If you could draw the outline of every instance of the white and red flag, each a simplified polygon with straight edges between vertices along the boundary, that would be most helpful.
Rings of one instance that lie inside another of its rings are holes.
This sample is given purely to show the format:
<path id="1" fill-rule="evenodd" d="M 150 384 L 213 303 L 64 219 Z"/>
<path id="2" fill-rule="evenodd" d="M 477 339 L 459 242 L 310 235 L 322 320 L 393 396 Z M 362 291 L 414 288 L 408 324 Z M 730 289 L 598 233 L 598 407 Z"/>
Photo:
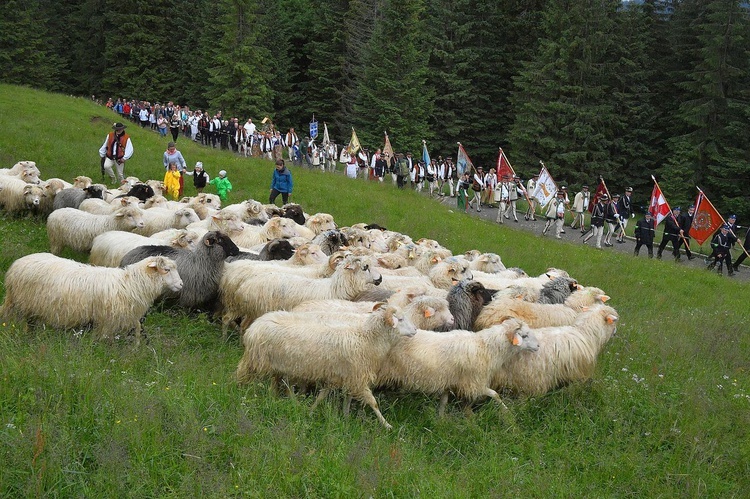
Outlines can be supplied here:
<path id="1" fill-rule="evenodd" d="M 649 208 L 649 211 L 656 221 L 656 226 L 670 214 L 671 210 L 659 186 L 655 183 L 651 197 Z"/>
<path id="2" fill-rule="evenodd" d="M 496 166 L 496 170 L 497 178 L 501 179 L 505 176 L 512 179 L 515 174 L 514 170 L 510 164 L 502 148 L 499 148 L 498 157 Z"/>

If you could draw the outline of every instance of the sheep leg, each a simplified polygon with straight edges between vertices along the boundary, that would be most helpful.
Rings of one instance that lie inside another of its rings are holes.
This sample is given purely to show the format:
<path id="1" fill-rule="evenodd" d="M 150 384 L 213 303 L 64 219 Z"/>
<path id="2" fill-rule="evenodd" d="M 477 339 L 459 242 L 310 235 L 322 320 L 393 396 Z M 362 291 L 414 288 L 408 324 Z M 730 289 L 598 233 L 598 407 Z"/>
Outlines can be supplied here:
<path id="1" fill-rule="evenodd" d="M 361 392 L 357 398 L 371 407 L 375 413 L 381 423 L 388 429 L 392 429 L 392 427 L 385 419 L 379 409 L 378 403 L 368 387 L 365 391 Z"/>
<path id="2" fill-rule="evenodd" d="M 313 412 L 319 403 L 323 400 L 328 396 L 330 392 L 330 388 L 322 388 L 319 393 L 315 400 L 310 409 L 310 412 Z"/>
<path id="3" fill-rule="evenodd" d="M 349 394 L 347 394 L 344 400 L 342 408 L 342 411 L 345 416 L 348 416 L 350 411 L 351 404 L 353 397 Z"/>
<path id="4" fill-rule="evenodd" d="M 445 390 L 441 396 L 440 402 L 438 408 L 438 417 L 441 418 L 445 415 L 444 414 L 445 408 L 447 404 L 449 395 L 449 390 Z"/>
<path id="5" fill-rule="evenodd" d="M 490 397 L 498 403 L 504 411 L 508 411 L 508 407 L 506 406 L 497 392 L 488 387 L 486 387 L 484 393 L 486 396 Z"/>

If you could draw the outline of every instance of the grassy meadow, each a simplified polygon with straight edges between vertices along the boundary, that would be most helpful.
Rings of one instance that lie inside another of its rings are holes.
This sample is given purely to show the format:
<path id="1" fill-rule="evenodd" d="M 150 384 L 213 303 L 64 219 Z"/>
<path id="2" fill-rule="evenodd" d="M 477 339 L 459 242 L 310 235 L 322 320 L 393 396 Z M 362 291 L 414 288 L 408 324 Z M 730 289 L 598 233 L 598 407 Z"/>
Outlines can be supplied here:
<path id="1" fill-rule="evenodd" d="M 671 263 L 554 241 L 468 216 L 412 192 L 294 167 L 294 200 L 311 213 L 323 211 L 333 214 L 340 226 L 366 221 L 420 237 L 437 239 L 456 253 L 474 248 L 499 253 L 508 266 L 520 266 L 533 276 L 552 266 L 565 269 L 583 284 L 604 288 L 621 317 L 617 333 L 604 350 L 594 380 L 537 398 L 505 400 L 511 412 L 503 415 L 493 403 L 480 403 L 469 416 L 457 402 L 438 420 L 435 397 L 395 393 L 375 394 L 392 431 L 383 430 L 370 410 L 356 404 L 349 418 L 341 413 L 340 398 L 331 398 L 310 414 L 311 399 L 275 396 L 264 381 L 241 387 L 232 379 L 241 351 L 237 337 L 223 343 L 219 326 L 208 317 L 156 309 L 147 315 L 145 326 L 150 342 L 135 350 L 124 338 L 112 345 L 94 340 L 88 332 L 39 328 L 21 333 L 13 323 L 0 325 L 0 496 L 121 497 L 414 497 L 549 497 L 746 497 L 750 488 L 750 292 L 747 284 Z M 0 167 L 9 167 L 19 160 L 36 160 L 44 178 L 84 175 L 100 180 L 98 151 L 116 116 L 87 100 L 0 85 Z M 177 144 L 191 167 L 201 160 L 211 177 L 224 168 L 234 186 L 229 201 L 267 200 L 273 164 L 201 147 L 182 137 Z M 44 221 L 0 215 L 0 272 L 22 255 L 49 250 Z M 161 157 L 168 139 L 129 125 L 136 154 L 126 165 L 126 175 L 162 179 Z M 85 261 L 86 255 L 66 252 L 64 256 Z M 185 194 L 194 193 L 188 180 Z"/>

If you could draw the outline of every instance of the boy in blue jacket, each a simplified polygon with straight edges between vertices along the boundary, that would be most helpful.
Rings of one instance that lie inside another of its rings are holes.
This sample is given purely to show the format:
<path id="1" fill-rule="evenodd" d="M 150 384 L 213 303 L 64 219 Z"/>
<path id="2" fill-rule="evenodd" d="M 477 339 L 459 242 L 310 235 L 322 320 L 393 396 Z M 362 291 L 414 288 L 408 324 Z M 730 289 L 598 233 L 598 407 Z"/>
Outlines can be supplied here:
<path id="1" fill-rule="evenodd" d="M 269 200 L 269 204 L 274 204 L 276 197 L 281 193 L 283 204 L 287 204 L 289 197 L 292 192 L 293 186 L 292 176 L 290 171 L 285 166 L 284 160 L 277 160 L 272 179 Z"/>

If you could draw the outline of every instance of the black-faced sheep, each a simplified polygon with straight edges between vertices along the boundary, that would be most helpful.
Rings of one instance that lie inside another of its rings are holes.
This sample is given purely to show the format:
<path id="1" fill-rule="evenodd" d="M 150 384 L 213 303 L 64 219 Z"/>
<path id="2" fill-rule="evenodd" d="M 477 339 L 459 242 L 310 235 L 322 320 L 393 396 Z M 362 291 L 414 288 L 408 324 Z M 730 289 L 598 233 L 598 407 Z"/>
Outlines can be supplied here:
<path id="1" fill-rule="evenodd" d="M 349 245 L 347 238 L 341 231 L 335 229 L 333 230 L 328 230 L 321 233 L 313 239 L 313 243 L 319 245 L 326 254 L 330 255 Z"/>
<path id="2" fill-rule="evenodd" d="M 39 253 L 25 256 L 15 261 L 6 273 L 4 285 L 6 292 L 0 315 L 7 320 L 23 321 L 38 320 L 50 326 L 61 328 L 76 328 L 91 325 L 95 335 L 114 339 L 115 335 L 135 331 L 137 344 L 140 340 L 141 328 L 140 321 L 158 296 L 167 290 L 177 291 L 183 286 L 174 262 L 164 257 L 153 257 L 123 269 L 97 267 L 57 257 L 47 253 Z"/>
<path id="3" fill-rule="evenodd" d="M 151 256 L 164 256 L 174 260 L 183 281 L 183 285 L 180 291 L 175 296 L 180 307 L 188 309 L 212 309 L 218 293 L 218 288 L 226 257 L 238 254 L 239 250 L 229 237 L 219 232 L 208 232 L 204 236 L 195 251 L 174 248 L 169 246 L 144 246 L 133 249 L 124 256 L 120 266 L 126 266 Z"/>
<path id="4" fill-rule="evenodd" d="M 543 285 L 539 294 L 538 303 L 543 304 L 562 304 L 575 291 L 581 288 L 577 281 L 568 277 L 556 277 Z"/>
<path id="5" fill-rule="evenodd" d="M 200 239 L 194 232 L 183 229 L 173 230 L 170 236 L 166 232 L 147 237 L 129 232 L 119 231 L 109 231 L 96 236 L 93 241 L 88 263 L 93 265 L 109 267 L 118 267 L 124 256 L 133 249 L 141 246 L 158 245 L 168 245 L 174 248 L 180 248 L 192 251 L 196 248 Z"/>
<path id="6" fill-rule="evenodd" d="M 293 220 L 298 224 L 304 226 L 306 221 L 306 219 L 302 207 L 298 204 L 290 203 L 282 206 L 283 212 L 282 217 L 287 218 Z"/>
<path id="7" fill-rule="evenodd" d="M 404 317 L 402 312 L 390 305 L 378 309 L 367 315 L 363 323 L 355 325 L 337 320 L 323 313 L 315 320 L 310 320 L 310 314 L 296 314 L 288 312 L 275 312 L 267 314 L 255 321 L 243 334 L 244 354 L 237 367 L 236 376 L 240 383 L 246 383 L 258 376 L 282 377 L 312 383 L 322 383 L 326 388 L 321 394 L 332 388 L 341 388 L 349 395 L 370 406 L 382 424 L 387 428 L 392 428 L 382 415 L 371 390 L 374 380 L 391 346 L 399 337 L 414 335 L 416 328 Z"/>
<path id="8" fill-rule="evenodd" d="M 475 322 L 485 306 L 491 302 L 494 292 L 485 288 L 481 283 L 470 280 L 463 280 L 451 287 L 448 293 L 447 300 L 449 304 L 449 308 L 455 320 L 455 329 L 466 330 L 472 330 Z"/>
<path id="9" fill-rule="evenodd" d="M 53 203 L 53 210 L 58 210 L 64 208 L 79 208 L 80 205 L 85 199 L 94 198 L 102 199 L 106 188 L 98 183 L 82 189 L 74 187 L 61 190 L 55 195 Z"/>
<path id="10" fill-rule="evenodd" d="M 250 260 L 264 261 L 281 260 L 289 260 L 295 253 L 295 249 L 287 239 L 274 239 L 263 246 L 259 253 L 254 253 L 245 251 L 241 251 L 239 255 L 227 259 L 228 262 L 245 259 Z"/>

